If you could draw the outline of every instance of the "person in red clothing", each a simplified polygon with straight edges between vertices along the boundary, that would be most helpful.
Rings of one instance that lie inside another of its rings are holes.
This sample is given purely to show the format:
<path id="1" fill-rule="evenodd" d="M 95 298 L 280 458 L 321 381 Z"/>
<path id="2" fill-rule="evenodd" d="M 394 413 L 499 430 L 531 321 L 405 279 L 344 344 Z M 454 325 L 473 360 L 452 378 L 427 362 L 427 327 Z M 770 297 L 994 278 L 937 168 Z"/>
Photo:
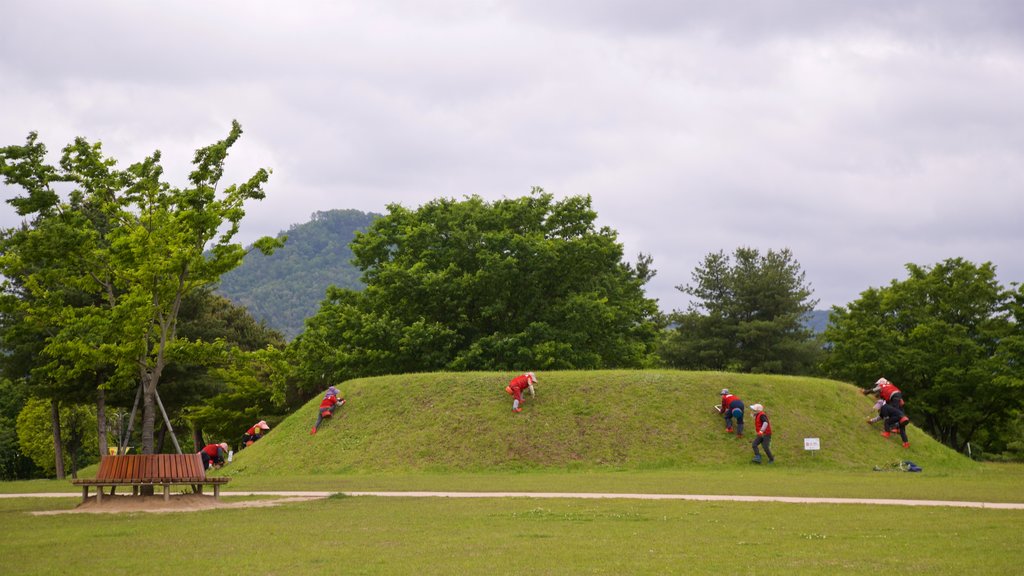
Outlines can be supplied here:
<path id="1" fill-rule="evenodd" d="M 774 457 L 770 449 L 772 430 L 768 415 L 766 414 L 762 405 L 756 403 L 751 405 L 751 409 L 755 416 L 754 425 L 755 423 L 756 438 L 753 440 L 752 447 L 754 454 L 753 463 L 761 464 L 761 456 L 759 450 L 759 446 L 763 448 L 768 459 L 769 464 L 774 463 Z"/>
<path id="2" fill-rule="evenodd" d="M 906 428 L 910 421 L 902 410 L 889 404 L 885 404 L 879 409 L 879 414 L 883 420 L 884 431 L 880 434 L 885 438 L 889 438 L 893 429 L 897 429 L 901 437 L 904 448 L 909 448 L 909 443 Z"/>
<path id="3" fill-rule="evenodd" d="M 875 385 L 872 389 L 862 391 L 863 394 L 875 394 L 889 405 L 902 410 L 904 403 L 901 391 L 884 377 L 883 377 L 876 381 Z"/>
<path id="4" fill-rule="evenodd" d="M 209 444 L 199 451 L 202 458 L 204 469 L 209 469 L 212 465 L 217 467 L 221 466 L 225 463 L 229 449 L 227 443 L 222 443 L 218 444 Z"/>
<path id="5" fill-rule="evenodd" d="M 536 375 L 532 372 L 528 372 L 515 377 L 511 380 L 505 391 L 514 398 L 512 410 L 517 413 L 522 411 L 521 404 L 523 401 L 522 391 L 529 390 L 531 396 L 535 396 L 535 390 L 533 385 L 537 383 Z"/>
<path id="6" fill-rule="evenodd" d="M 721 394 L 721 404 L 718 409 L 720 413 L 724 415 L 726 430 L 729 433 L 733 432 L 732 419 L 736 418 L 736 434 L 739 438 L 743 436 L 744 422 L 744 403 L 739 397 L 730 393 L 728 389 L 722 389 Z"/>
<path id="7" fill-rule="evenodd" d="M 320 404 L 317 420 L 310 433 L 312 435 L 316 434 L 319 427 L 324 419 L 332 416 L 333 411 L 345 404 L 345 399 L 340 397 L 339 391 L 334 386 L 330 386 L 326 392 L 324 398 Z"/>
<path id="8" fill-rule="evenodd" d="M 261 438 L 270 428 L 265 420 L 261 420 L 248 429 L 243 435 L 242 439 L 243 443 L 243 448 L 250 445 Z"/>

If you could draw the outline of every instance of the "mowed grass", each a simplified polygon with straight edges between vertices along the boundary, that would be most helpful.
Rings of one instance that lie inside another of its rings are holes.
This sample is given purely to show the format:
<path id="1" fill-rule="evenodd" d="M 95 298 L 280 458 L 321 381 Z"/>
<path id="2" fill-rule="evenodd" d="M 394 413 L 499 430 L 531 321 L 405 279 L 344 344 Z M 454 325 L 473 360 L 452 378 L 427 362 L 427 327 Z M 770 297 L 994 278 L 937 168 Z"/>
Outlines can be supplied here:
<path id="1" fill-rule="evenodd" d="M 272 508 L 215 510 L 194 513 L 32 516 L 29 511 L 73 508 L 75 499 L 0 499 L 0 547 L 4 574 L 176 574 L 201 573 L 230 575 L 391 574 L 870 574 L 883 568 L 930 575 L 1019 574 L 1019 561 L 1012 552 L 1021 548 L 1024 511 L 889 506 L 615 500 L 574 500 L 339 497 Z"/>
<path id="2" fill-rule="evenodd" d="M 449 491 L 482 492 L 579 492 L 633 494 L 696 494 L 868 498 L 884 498 L 986 502 L 1024 502 L 1024 466 L 1009 464 L 984 464 L 974 469 L 949 471 L 927 468 L 921 473 L 826 470 L 810 470 L 778 464 L 772 467 L 744 464 L 694 467 L 683 470 L 604 471 L 600 470 L 579 471 L 547 470 L 520 472 L 418 472 L 329 474 L 232 478 L 225 491 Z M 0 483 L 0 494 L 52 492 L 80 493 L 69 481 L 35 480 Z"/>
<path id="3" fill-rule="evenodd" d="M 911 429 L 912 448 L 906 451 L 863 421 L 872 404 L 851 385 L 821 379 L 664 371 L 541 372 L 537 398 L 528 400 L 523 414 L 512 414 L 504 387 L 511 373 L 425 374 L 353 380 L 341 386 L 349 402 L 316 436 L 309 436 L 319 398 L 312 401 L 217 473 L 233 477 L 226 490 L 605 492 L 625 494 L 718 494 L 1023 502 L 1024 466 L 974 463 Z M 0 499 L 0 574 L 284 574 L 773 574 L 870 573 L 885 569 L 926 574 L 1018 574 L 1019 564 L 1012 552 L 1024 546 L 1024 511 L 943 507 L 670 501 L 501 498 L 483 499 L 339 497 L 272 508 L 228 509 L 186 513 L 32 516 L 29 511 L 73 509 L 78 498 Z M 766 404 L 776 432 L 772 445 L 778 461 L 774 466 L 749 464 L 751 434 L 742 439 L 723 433 L 721 419 L 710 412 L 722 387 L 731 388 L 747 401 Z M 0 482 L 0 492 L 77 491 L 68 481 Z M 872 467 L 910 458 L 925 468 L 923 473 L 873 472 Z M 804 437 L 820 437 L 822 449 L 813 453 L 802 448 Z"/>
<path id="4" fill-rule="evenodd" d="M 908 458 L 936 472 L 975 469 L 976 465 L 911 427 L 911 448 L 905 451 L 896 440 L 880 438 L 880 428 L 864 423 L 873 403 L 850 384 L 814 378 L 705 372 L 616 370 L 538 373 L 537 398 L 528 398 L 523 413 L 514 414 L 505 387 L 512 373 L 432 373 L 357 379 L 340 385 L 348 403 L 313 436 L 308 433 L 315 419 L 319 397 L 311 401 L 252 446 L 239 453 L 223 473 L 235 478 L 380 473 L 522 472 L 531 471 L 681 470 L 704 466 L 745 465 L 750 462 L 753 416 L 747 413 L 748 434 L 743 440 L 725 433 L 722 419 L 712 412 L 722 388 L 730 388 L 749 404 L 765 404 L 774 428 L 772 448 L 780 465 L 808 470 L 870 470 L 873 466 Z M 820 438 L 821 450 L 815 453 L 804 450 L 804 438 Z"/>

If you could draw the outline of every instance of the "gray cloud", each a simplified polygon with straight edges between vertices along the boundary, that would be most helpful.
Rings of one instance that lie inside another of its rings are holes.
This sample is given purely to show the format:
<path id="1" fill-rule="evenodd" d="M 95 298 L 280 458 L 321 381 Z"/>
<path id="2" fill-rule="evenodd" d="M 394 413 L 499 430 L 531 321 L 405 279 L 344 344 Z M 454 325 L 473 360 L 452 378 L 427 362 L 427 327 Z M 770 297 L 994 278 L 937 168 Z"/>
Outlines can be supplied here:
<path id="1" fill-rule="evenodd" d="M 343 207 L 382 213 L 391 201 L 414 207 L 438 196 L 518 197 L 537 184 L 558 196 L 591 194 L 601 223 L 619 231 L 629 259 L 641 252 L 653 255 L 658 274 L 649 289 L 666 310 L 685 307 L 686 298 L 673 287 L 685 282 L 706 253 L 746 246 L 793 250 L 823 306 L 848 303 L 864 289 L 904 277 L 905 263 L 931 264 L 953 256 L 997 263 L 1003 282 L 1022 280 L 1024 120 L 1017 110 L 1024 97 L 1023 6 L 1016 2 L 762 2 L 737 5 L 696 2 L 536 1 L 294 2 L 63 3 L 17 0 L 7 3 L 0 29 L 0 144 L 17 143 L 32 129 L 55 151 L 79 134 L 103 142 L 108 153 L 127 163 L 161 148 L 170 178 L 184 179 L 193 149 L 222 136 L 236 117 L 247 131 L 230 159 L 228 177 L 243 178 L 260 166 L 274 169 L 266 201 L 251 207 L 242 232 L 246 240 L 286 229 L 316 211 Z M 13 222 L 9 209 L 0 222 Z"/>

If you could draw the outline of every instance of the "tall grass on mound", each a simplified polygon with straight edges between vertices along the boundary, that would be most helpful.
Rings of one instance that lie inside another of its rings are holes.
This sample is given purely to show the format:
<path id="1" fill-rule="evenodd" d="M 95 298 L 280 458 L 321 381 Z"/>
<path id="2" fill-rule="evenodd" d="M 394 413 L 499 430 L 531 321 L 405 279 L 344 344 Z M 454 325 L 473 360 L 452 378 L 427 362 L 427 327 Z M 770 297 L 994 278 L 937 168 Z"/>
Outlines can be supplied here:
<path id="1" fill-rule="evenodd" d="M 911 449 L 904 450 L 898 441 L 881 439 L 878 428 L 864 423 L 873 403 L 850 384 L 814 378 L 705 372 L 619 371 L 573 371 L 540 373 L 536 399 L 527 397 L 523 413 L 515 414 L 504 388 L 514 373 L 427 373 L 350 380 L 340 386 L 348 403 L 312 437 L 309 433 L 321 398 L 314 399 L 271 431 L 264 439 L 238 454 L 225 473 L 231 476 L 329 474 L 392 471 L 518 471 L 545 469 L 671 469 L 712 465 L 731 466 L 750 462 L 753 416 L 747 413 L 747 436 L 741 439 L 725 433 L 721 418 L 712 412 L 722 388 L 730 388 L 748 404 L 762 403 L 772 419 L 777 466 L 862 470 L 908 458 L 923 466 L 966 467 L 974 465 L 911 427 Z M 820 438 L 821 451 L 804 451 L 804 438 Z"/>

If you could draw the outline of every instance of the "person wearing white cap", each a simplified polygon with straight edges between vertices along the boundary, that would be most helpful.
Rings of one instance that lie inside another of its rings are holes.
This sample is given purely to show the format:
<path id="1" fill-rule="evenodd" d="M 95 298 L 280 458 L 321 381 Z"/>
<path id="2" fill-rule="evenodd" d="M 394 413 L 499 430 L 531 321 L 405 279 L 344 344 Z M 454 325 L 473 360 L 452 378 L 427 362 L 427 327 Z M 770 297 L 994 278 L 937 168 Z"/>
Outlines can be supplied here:
<path id="1" fill-rule="evenodd" d="M 873 388 L 866 390 L 862 390 L 863 395 L 871 394 L 875 394 L 891 406 L 898 409 L 902 409 L 904 404 L 901 391 L 892 383 L 883 377 L 877 380 Z"/>
<path id="2" fill-rule="evenodd" d="M 243 435 L 242 439 L 243 441 L 243 448 L 250 445 L 261 438 L 270 428 L 265 420 L 261 420 L 248 429 Z"/>
<path id="3" fill-rule="evenodd" d="M 759 446 L 763 448 L 768 459 L 769 464 L 774 463 L 774 457 L 770 448 L 772 433 L 771 425 L 767 414 L 765 413 L 764 408 L 761 404 L 755 403 L 750 407 L 755 416 L 754 422 L 755 426 L 756 436 L 752 444 L 754 455 L 752 462 L 757 464 L 761 464 L 761 455 L 759 451 Z"/>
<path id="4" fill-rule="evenodd" d="M 216 444 L 209 444 L 199 451 L 201 455 L 204 469 L 209 469 L 212 465 L 217 467 L 221 466 L 225 463 L 229 449 L 227 443 L 222 443 Z"/>
<path id="5" fill-rule="evenodd" d="M 528 372 L 515 377 L 511 380 L 505 391 L 514 398 L 512 410 L 517 413 L 522 412 L 521 404 L 523 401 L 522 391 L 529 390 L 531 397 L 535 396 L 534 384 L 538 382 L 534 372 Z"/>

